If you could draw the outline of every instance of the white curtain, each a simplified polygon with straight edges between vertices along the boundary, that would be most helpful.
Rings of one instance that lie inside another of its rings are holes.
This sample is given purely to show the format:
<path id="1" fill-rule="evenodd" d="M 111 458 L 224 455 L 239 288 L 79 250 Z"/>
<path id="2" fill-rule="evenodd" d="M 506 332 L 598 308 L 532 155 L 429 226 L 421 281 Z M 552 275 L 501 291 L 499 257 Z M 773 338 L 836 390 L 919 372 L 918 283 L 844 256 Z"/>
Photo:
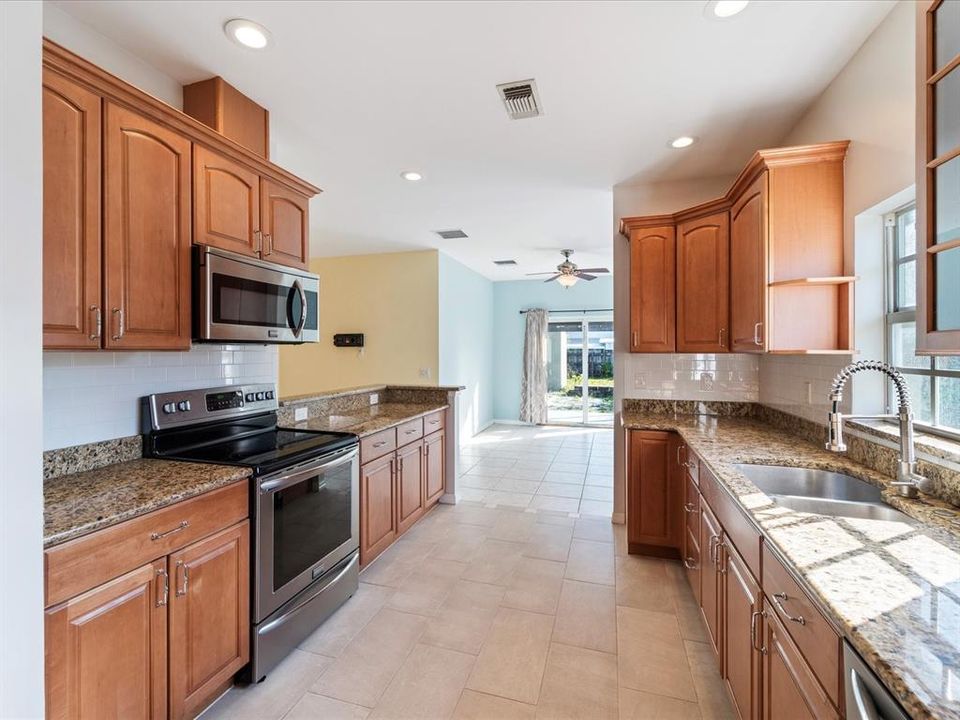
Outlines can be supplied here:
<path id="1" fill-rule="evenodd" d="M 548 311 L 544 309 L 533 309 L 526 312 L 526 324 L 521 385 L 520 421 L 543 425 L 547 421 L 547 410 L 546 395 L 547 391 L 548 327 Z"/>

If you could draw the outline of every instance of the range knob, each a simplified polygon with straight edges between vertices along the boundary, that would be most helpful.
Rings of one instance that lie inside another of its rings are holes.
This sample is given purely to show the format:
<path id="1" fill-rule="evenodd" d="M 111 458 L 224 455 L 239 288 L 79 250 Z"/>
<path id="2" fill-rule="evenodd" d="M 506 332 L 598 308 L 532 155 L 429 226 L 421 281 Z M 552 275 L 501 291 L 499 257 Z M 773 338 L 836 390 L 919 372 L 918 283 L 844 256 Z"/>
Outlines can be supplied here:
<path id="1" fill-rule="evenodd" d="M 167 403 L 163 405 L 162 409 L 165 414 L 171 414 L 176 412 L 177 408 L 175 403 Z"/>
<path id="2" fill-rule="evenodd" d="M 266 398 L 264 392 L 257 392 L 256 395 L 256 400 L 258 401 L 262 401 Z"/>
<path id="3" fill-rule="evenodd" d="M 177 408 L 181 411 L 191 411 L 191 404 L 189 400 L 185 400 L 181 401 L 177 404 Z"/>
<path id="4" fill-rule="evenodd" d="M 273 400 L 275 396 L 273 391 L 267 391 L 266 394 L 266 399 L 269 400 Z"/>
<path id="5" fill-rule="evenodd" d="M 254 393 L 250 392 L 247 392 L 245 396 L 245 401 L 248 402 L 253 402 L 255 397 Z"/>

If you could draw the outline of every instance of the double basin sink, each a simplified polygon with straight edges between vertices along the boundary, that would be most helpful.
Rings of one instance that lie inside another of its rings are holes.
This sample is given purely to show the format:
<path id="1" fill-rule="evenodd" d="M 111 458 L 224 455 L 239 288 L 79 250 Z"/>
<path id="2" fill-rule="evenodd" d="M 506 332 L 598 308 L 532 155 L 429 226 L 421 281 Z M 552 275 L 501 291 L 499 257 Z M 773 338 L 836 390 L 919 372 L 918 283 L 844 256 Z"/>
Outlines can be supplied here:
<path id="1" fill-rule="evenodd" d="M 735 464 L 735 468 L 739 471 L 778 505 L 800 512 L 851 518 L 915 523 L 910 517 L 883 502 L 880 488 L 846 474 L 816 469 L 754 464 Z"/>

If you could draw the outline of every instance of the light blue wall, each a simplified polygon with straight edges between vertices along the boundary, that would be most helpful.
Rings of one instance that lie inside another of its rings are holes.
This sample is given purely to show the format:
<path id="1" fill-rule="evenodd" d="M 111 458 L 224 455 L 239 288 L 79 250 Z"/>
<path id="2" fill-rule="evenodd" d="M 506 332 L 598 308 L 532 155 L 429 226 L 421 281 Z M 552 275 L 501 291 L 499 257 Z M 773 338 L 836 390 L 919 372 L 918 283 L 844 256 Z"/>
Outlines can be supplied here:
<path id="1" fill-rule="evenodd" d="M 519 416 L 521 371 L 524 330 L 524 316 L 518 312 L 523 309 L 540 308 L 551 310 L 574 310 L 609 309 L 613 307 L 613 278 L 608 276 L 588 282 L 582 281 L 567 290 L 555 282 L 546 283 L 539 280 L 510 281 L 493 283 L 493 345 L 494 349 L 493 370 L 494 383 L 493 416 L 499 420 L 516 420 Z"/>
<path id="2" fill-rule="evenodd" d="M 462 384 L 467 387 L 460 395 L 460 438 L 470 438 L 493 420 L 493 378 L 494 334 L 493 309 L 494 283 L 442 253 L 438 253 L 439 331 L 439 384 Z"/>

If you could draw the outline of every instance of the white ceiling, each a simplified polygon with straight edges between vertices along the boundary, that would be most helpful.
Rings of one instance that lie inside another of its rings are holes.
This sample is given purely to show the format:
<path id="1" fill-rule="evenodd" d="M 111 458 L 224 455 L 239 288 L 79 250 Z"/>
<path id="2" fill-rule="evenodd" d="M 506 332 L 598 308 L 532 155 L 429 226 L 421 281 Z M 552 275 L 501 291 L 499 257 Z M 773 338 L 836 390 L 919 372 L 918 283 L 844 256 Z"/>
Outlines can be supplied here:
<path id="1" fill-rule="evenodd" d="M 311 206 L 312 250 L 321 256 L 437 247 L 492 279 L 511 279 L 554 267 L 564 246 L 578 250 L 573 259 L 584 266 L 611 265 L 612 186 L 735 173 L 755 149 L 777 144 L 891 9 L 893 2 L 832 0 L 754 1 L 742 15 L 724 22 L 704 18 L 704 2 L 193 2 L 105 0 L 54 4 L 183 84 L 219 74 L 270 110 L 276 161 L 324 189 Z M 495 91 L 495 84 L 535 77 L 546 114 L 536 119 L 509 121 Z M 258 54 L 230 43 L 221 31 L 225 21 L 236 16 L 255 20 L 272 31 L 273 45 Z M 683 133 L 702 139 L 687 151 L 670 150 L 667 141 Z M 463 227 L 470 239 L 443 241 L 430 231 Z M 412 184 L 398 176 L 405 169 L 421 171 L 426 179 Z M 492 259 L 517 258 L 518 268 L 498 269 Z"/>

